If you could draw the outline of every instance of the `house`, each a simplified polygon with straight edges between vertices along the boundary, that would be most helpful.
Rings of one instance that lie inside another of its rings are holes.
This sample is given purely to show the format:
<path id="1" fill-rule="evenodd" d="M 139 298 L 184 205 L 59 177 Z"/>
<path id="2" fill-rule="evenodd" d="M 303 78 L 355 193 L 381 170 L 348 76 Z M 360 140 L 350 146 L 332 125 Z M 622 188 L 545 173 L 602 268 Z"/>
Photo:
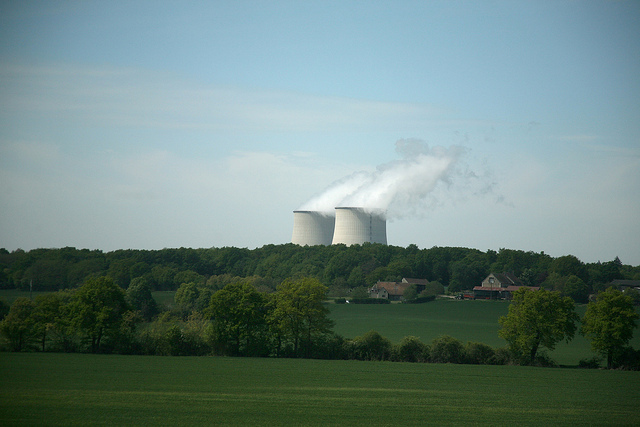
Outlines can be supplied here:
<path id="1" fill-rule="evenodd" d="M 496 287 L 523 286 L 523 283 L 512 273 L 505 272 L 501 274 L 495 273 L 490 274 L 484 279 L 482 283 L 482 287 L 488 287 L 492 288 Z"/>
<path id="2" fill-rule="evenodd" d="M 386 287 L 384 286 L 377 286 L 380 284 L 386 282 L 378 282 L 378 283 L 368 290 L 369 297 L 372 298 L 376 298 L 389 299 L 389 293 Z"/>
<path id="3" fill-rule="evenodd" d="M 374 298 L 384 298 L 388 299 L 392 301 L 401 301 L 405 290 L 411 285 L 407 283 L 397 282 L 382 282 L 378 281 L 373 287 L 369 289 L 369 297 Z"/>
<path id="4" fill-rule="evenodd" d="M 428 280 L 424 279 L 403 278 L 401 282 L 378 282 L 369 289 L 369 298 L 384 298 L 393 301 L 402 301 L 405 290 L 414 284 L 418 293 L 422 292 L 426 287 Z"/>
<path id="5" fill-rule="evenodd" d="M 523 284 L 513 273 L 490 273 L 483 281 L 481 285 L 473 288 L 474 299 L 511 299 L 512 293 L 525 286 Z M 527 287 L 533 290 L 538 290 L 540 287 Z"/>

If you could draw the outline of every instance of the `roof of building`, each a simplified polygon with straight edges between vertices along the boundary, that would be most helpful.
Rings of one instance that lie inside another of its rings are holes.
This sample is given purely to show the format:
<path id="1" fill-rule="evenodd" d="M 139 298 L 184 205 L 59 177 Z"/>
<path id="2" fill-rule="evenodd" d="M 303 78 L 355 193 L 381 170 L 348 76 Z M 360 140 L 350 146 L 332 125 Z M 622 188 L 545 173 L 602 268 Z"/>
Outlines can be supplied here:
<path id="1" fill-rule="evenodd" d="M 492 273 L 493 276 L 501 283 L 506 284 L 517 285 L 521 285 L 521 281 L 512 273 L 508 272 L 505 272 L 501 273 Z"/>
<path id="2" fill-rule="evenodd" d="M 387 291 L 389 295 L 402 296 L 404 292 L 410 285 L 409 283 L 395 282 L 378 282 L 372 287 L 378 289 L 383 288 Z"/>
<path id="3" fill-rule="evenodd" d="M 408 278 L 403 278 L 402 281 L 403 283 L 412 284 L 426 285 L 430 282 L 426 279 Z"/>
<path id="4" fill-rule="evenodd" d="M 521 288 L 527 288 L 535 291 L 540 289 L 540 287 L 519 286 L 511 285 L 510 286 L 504 287 L 497 287 L 493 288 L 489 287 L 477 286 L 473 288 L 474 292 L 476 290 L 488 291 L 493 292 L 499 292 L 508 291 L 512 292 L 516 291 Z"/>

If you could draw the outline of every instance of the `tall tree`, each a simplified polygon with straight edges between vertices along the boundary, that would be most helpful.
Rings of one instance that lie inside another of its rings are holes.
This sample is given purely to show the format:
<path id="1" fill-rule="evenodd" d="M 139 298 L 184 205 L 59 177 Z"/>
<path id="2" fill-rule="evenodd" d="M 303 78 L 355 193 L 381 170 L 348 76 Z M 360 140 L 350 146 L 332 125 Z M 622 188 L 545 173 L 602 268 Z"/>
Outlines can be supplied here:
<path id="1" fill-rule="evenodd" d="M 187 283 L 182 283 L 175 293 L 174 299 L 178 307 L 185 312 L 191 312 L 196 308 L 200 294 L 200 290 L 195 282 L 189 282 Z"/>
<path id="2" fill-rule="evenodd" d="M 149 321 L 158 313 L 158 309 L 156 301 L 154 300 L 151 292 L 151 288 L 145 278 L 141 277 L 137 277 L 132 280 L 126 292 L 126 301 L 133 309 L 139 311 L 141 316 L 146 320 Z"/>
<path id="3" fill-rule="evenodd" d="M 49 333 L 57 328 L 61 326 L 61 312 L 64 302 L 61 291 L 53 293 L 39 295 L 35 298 L 34 307 L 31 316 L 34 322 L 34 328 L 40 342 L 41 349 L 44 353 L 46 349 L 46 344 Z"/>
<path id="4" fill-rule="evenodd" d="M 275 296 L 275 307 L 271 315 L 271 321 L 280 335 L 293 345 L 293 355 L 310 357 L 315 336 L 330 334 L 333 323 L 328 317 L 329 310 L 322 303 L 327 293 L 328 289 L 316 279 L 308 278 L 300 278 L 295 280 L 287 279 L 278 286 Z"/>
<path id="5" fill-rule="evenodd" d="M 109 277 L 100 277 L 87 280 L 75 293 L 73 299 L 69 306 L 72 325 L 80 332 L 84 334 L 89 338 L 91 351 L 95 353 L 100 351 L 100 346 L 103 338 L 107 335 L 118 333 L 124 313 L 128 308 L 125 299 L 125 292 Z"/>
<path id="6" fill-rule="evenodd" d="M 596 302 L 589 303 L 582 324 L 581 332 L 591 341 L 591 345 L 594 351 L 607 358 L 607 365 L 610 369 L 613 365 L 616 353 L 623 349 L 632 337 L 636 322 L 639 316 L 634 307 L 632 298 L 613 288 L 610 288 L 598 294 Z"/>
<path id="7" fill-rule="evenodd" d="M 499 322 L 501 326 L 499 336 L 507 341 L 511 350 L 525 360 L 533 363 L 540 347 L 545 347 L 550 350 L 554 349 L 556 344 L 563 340 L 570 341 L 574 336 L 576 329 L 576 322 L 579 318 L 575 311 L 575 305 L 572 299 L 568 297 L 562 297 L 559 293 L 542 289 L 533 291 L 528 288 L 521 288 L 513 294 L 513 298 L 507 316 L 500 317 Z"/>
<path id="8" fill-rule="evenodd" d="M 266 348 L 265 344 L 267 300 L 264 294 L 259 292 L 251 285 L 247 283 L 233 283 L 227 285 L 222 289 L 213 294 L 205 314 L 213 319 L 213 341 L 217 351 L 225 355 L 263 356 Z"/>
<path id="9" fill-rule="evenodd" d="M 12 350 L 19 352 L 26 346 L 33 335 L 33 320 L 31 316 L 34 308 L 34 304 L 29 298 L 21 297 L 15 300 L 11 306 L 8 314 L 0 324 L 0 331 L 8 340 Z"/>

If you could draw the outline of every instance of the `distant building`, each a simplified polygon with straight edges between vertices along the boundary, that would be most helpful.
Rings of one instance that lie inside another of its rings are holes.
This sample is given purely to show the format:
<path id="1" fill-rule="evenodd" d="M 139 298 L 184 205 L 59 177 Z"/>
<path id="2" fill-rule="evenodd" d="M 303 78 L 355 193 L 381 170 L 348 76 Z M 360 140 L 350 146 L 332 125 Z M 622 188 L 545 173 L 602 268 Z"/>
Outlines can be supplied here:
<path id="1" fill-rule="evenodd" d="M 404 293 L 406 289 L 413 285 L 416 285 L 416 289 L 418 293 L 422 292 L 426 287 L 428 280 L 422 279 L 403 278 L 401 282 L 378 282 L 368 290 L 370 298 L 381 298 L 388 299 L 391 301 L 399 301 L 403 300 Z"/>
<path id="2" fill-rule="evenodd" d="M 473 295 L 474 299 L 511 299 L 512 293 L 525 286 L 523 284 L 513 273 L 508 273 L 491 273 L 483 281 L 481 285 L 473 288 Z M 540 287 L 527 287 L 533 290 L 538 290 Z"/>

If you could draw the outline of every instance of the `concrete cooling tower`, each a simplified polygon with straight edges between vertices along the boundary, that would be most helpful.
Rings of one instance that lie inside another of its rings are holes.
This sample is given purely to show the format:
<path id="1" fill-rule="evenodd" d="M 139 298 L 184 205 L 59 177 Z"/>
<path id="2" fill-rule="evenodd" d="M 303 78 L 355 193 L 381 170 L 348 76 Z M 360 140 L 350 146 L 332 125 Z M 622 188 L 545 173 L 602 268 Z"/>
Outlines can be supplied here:
<path id="1" fill-rule="evenodd" d="M 294 211 L 294 222 L 292 239 L 292 243 L 303 246 L 324 245 L 331 245 L 333 236 L 335 220 L 333 216 L 328 216 L 316 211 Z"/>
<path id="2" fill-rule="evenodd" d="M 362 208 L 350 207 L 335 207 L 335 229 L 333 235 L 332 244 L 345 244 L 348 246 L 354 244 L 362 244 L 366 242 L 375 243 L 387 244 L 386 227 L 386 222 L 382 211 L 368 211 Z"/>

